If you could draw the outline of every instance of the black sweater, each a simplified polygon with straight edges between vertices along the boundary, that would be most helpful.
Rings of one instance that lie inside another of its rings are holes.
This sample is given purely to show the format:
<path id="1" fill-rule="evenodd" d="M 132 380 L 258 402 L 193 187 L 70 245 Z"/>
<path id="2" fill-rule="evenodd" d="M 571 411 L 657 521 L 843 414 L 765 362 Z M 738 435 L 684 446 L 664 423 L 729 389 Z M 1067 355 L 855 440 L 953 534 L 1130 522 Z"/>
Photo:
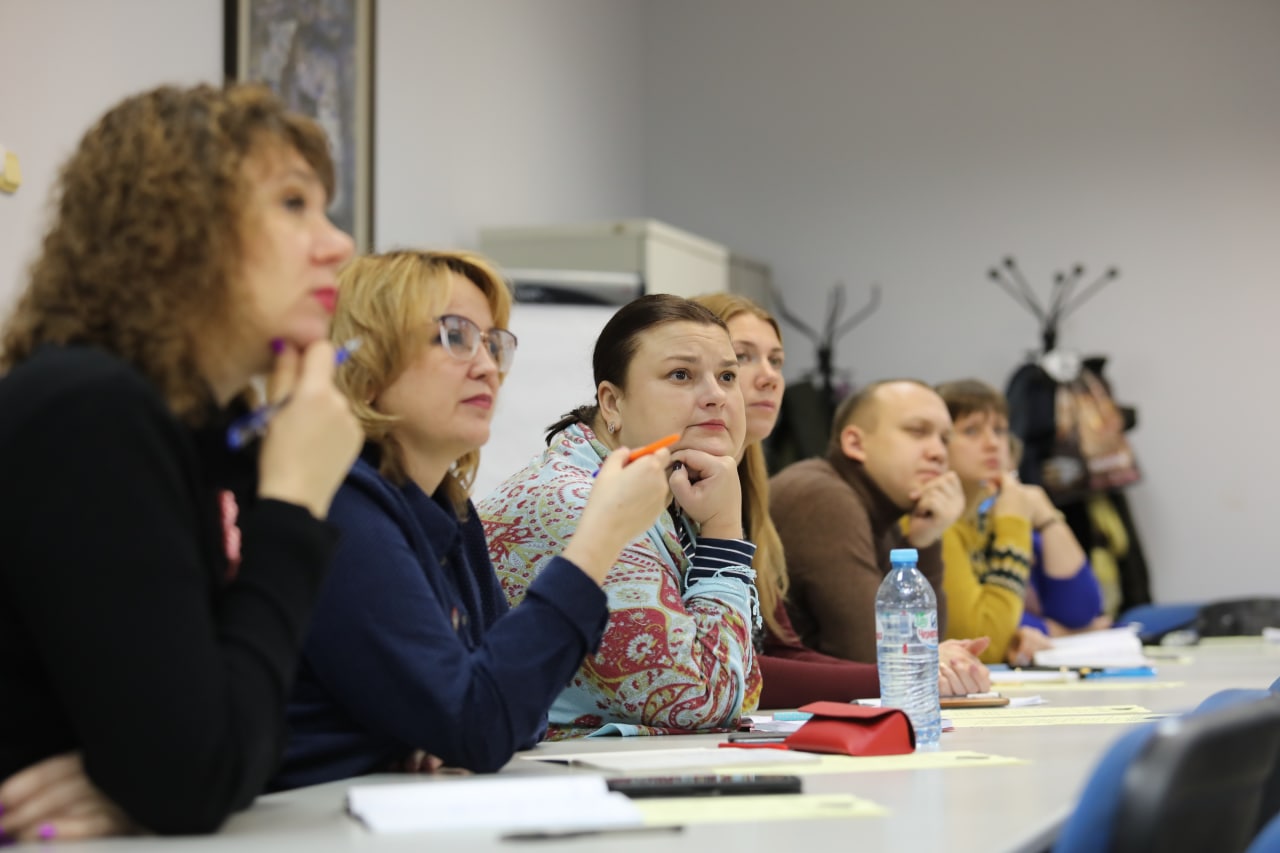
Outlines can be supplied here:
<path id="1" fill-rule="evenodd" d="M 249 804 L 273 774 L 284 744 L 283 718 L 303 635 L 335 537 L 303 507 L 271 500 L 256 501 L 256 458 L 225 451 L 223 413 L 213 413 L 209 427 L 194 431 L 175 418 L 153 385 L 127 363 L 91 347 L 44 347 L 0 380 L 0 534 L 5 547 L 0 562 L 0 780 L 47 756 L 79 749 L 90 779 L 137 823 L 157 833 L 213 832 L 231 812 Z M 223 528 L 231 501 L 227 491 L 237 499 L 241 562 L 229 582 L 235 531 Z"/>

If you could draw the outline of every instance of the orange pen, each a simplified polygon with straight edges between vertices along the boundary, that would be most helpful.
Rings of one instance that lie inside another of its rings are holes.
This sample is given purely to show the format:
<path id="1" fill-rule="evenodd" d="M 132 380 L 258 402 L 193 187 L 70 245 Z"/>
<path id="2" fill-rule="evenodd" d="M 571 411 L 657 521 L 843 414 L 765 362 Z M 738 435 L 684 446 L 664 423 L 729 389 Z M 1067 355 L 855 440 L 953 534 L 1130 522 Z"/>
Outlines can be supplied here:
<path id="1" fill-rule="evenodd" d="M 633 451 L 628 455 L 627 465 L 645 456 L 676 443 L 680 438 L 680 433 L 673 433 L 649 444 Z M 593 478 L 598 475 L 599 469 L 592 474 Z"/>
<path id="2" fill-rule="evenodd" d="M 661 449 L 669 446 L 677 442 L 680 437 L 680 433 L 674 433 L 651 443 L 630 453 L 627 459 L 627 463 L 629 464 L 644 456 L 651 454 Z"/>

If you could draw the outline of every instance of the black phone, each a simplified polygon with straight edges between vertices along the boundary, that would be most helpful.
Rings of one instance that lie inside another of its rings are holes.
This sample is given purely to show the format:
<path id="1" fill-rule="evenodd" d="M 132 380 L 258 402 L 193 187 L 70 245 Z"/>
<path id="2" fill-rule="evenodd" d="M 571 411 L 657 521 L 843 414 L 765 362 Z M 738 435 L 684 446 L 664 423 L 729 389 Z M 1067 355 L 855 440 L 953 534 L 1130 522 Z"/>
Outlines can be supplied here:
<path id="1" fill-rule="evenodd" d="M 606 780 L 608 789 L 633 798 L 745 795 L 801 793 L 801 777 L 792 775 L 721 774 L 614 778 Z"/>
<path id="2" fill-rule="evenodd" d="M 753 742 L 760 743 L 782 743 L 786 741 L 788 734 L 783 732 L 751 731 L 747 732 L 738 732 L 730 733 L 727 738 L 728 742 L 733 743 Z"/>

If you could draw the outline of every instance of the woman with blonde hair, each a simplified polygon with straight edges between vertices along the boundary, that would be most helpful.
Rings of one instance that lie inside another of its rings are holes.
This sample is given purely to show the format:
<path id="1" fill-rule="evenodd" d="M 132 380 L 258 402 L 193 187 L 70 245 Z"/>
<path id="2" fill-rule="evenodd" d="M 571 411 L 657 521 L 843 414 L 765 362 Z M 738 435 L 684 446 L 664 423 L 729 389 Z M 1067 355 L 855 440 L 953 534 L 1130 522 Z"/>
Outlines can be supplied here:
<path id="1" fill-rule="evenodd" d="M 291 113 L 263 87 L 165 87 L 124 99 L 90 129 L 61 171 L 53 217 L 26 289 L 4 328 L 0 406 L 0 478 L 12 486 L 0 500 L 0 533 L 7 549 L 0 573 L 5 602 L 0 621 L 6 661 L 0 676 L 0 840 L 68 839 L 138 830 L 179 834 L 210 832 L 264 789 L 283 747 L 284 702 L 333 541 L 324 521 L 331 498 L 359 448 L 359 427 L 333 381 L 336 353 L 327 340 L 338 268 L 352 254 L 352 241 L 326 219 L 334 172 L 323 132 L 312 120 Z M 276 408 L 262 441 L 237 451 L 228 446 L 227 431 L 252 377 L 267 372 Z"/>
<path id="2" fill-rule="evenodd" d="M 737 294 L 715 293 L 694 298 L 726 322 L 739 365 L 739 381 L 747 415 L 747 440 L 737 459 L 743 499 L 743 526 L 756 548 L 753 565 L 765 625 L 758 658 L 763 678 L 761 708 L 789 708 L 817 700 L 843 701 L 879 696 L 878 671 L 876 665 L 836 658 L 805 647 L 792 626 L 784 604 L 788 587 L 785 556 L 780 538 L 769 515 L 768 475 L 761 443 L 771 433 L 777 421 L 786 384 L 782 371 L 785 358 L 779 325 L 773 316 L 755 302 Z M 984 691 L 989 687 L 988 675 L 970 651 L 977 646 L 966 642 L 943 643 L 940 649 L 939 685 L 942 696 Z"/>
<path id="3" fill-rule="evenodd" d="M 626 542 L 653 522 L 664 505 L 666 451 L 625 464 L 625 447 L 604 462 L 572 541 L 560 550 L 517 608 L 509 609 L 489 558 L 485 536 L 469 494 L 503 381 L 516 353 L 517 338 L 507 328 L 511 300 L 504 280 L 484 258 L 467 252 L 401 250 L 357 259 L 342 271 L 333 338 L 362 340 L 338 379 L 364 429 L 367 444 L 335 499 L 331 517 L 341 534 L 333 571 L 318 602 L 289 711 L 290 742 L 276 787 L 295 787 L 396 768 L 431 769 L 441 763 L 484 773 L 498 770 L 516 750 L 533 747 L 546 729 L 548 709 L 584 657 L 599 645 L 609 615 L 601 583 Z"/>

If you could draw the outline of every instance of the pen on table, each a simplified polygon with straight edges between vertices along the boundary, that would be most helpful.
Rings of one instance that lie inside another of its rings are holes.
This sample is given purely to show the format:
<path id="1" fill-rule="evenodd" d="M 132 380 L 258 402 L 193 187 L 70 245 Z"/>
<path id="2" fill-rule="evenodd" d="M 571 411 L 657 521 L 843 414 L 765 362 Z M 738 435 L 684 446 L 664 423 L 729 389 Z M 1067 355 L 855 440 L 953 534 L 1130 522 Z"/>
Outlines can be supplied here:
<path id="1" fill-rule="evenodd" d="M 644 456 L 651 454 L 661 449 L 669 446 L 677 442 L 680 437 L 680 433 L 675 433 L 660 439 L 631 452 L 627 458 L 626 463 L 629 464 Z M 600 469 L 597 469 L 592 475 L 593 478 L 597 476 Z"/>
<path id="2" fill-rule="evenodd" d="M 227 445 L 232 450 L 239 450 L 256 438 L 264 435 L 270 420 L 291 400 L 291 395 L 286 395 L 281 399 L 273 403 L 262 405 L 235 419 L 227 428 Z M 341 366 L 360 347 L 362 340 L 357 337 L 344 342 L 335 352 L 335 366 Z"/>
<path id="3" fill-rule="evenodd" d="M 547 830 L 514 832 L 501 835 L 500 841 L 533 841 L 556 840 L 622 834 L 682 833 L 685 827 L 681 825 L 664 825 L 658 826 L 609 827 L 586 829 Z"/>
<path id="4" fill-rule="evenodd" d="M 1100 678 L 1150 677 L 1156 676 L 1156 668 L 1149 666 L 1137 666 L 1133 667 L 1107 668 L 1092 670 L 1082 670 L 1081 675 L 1085 679 Z"/>

